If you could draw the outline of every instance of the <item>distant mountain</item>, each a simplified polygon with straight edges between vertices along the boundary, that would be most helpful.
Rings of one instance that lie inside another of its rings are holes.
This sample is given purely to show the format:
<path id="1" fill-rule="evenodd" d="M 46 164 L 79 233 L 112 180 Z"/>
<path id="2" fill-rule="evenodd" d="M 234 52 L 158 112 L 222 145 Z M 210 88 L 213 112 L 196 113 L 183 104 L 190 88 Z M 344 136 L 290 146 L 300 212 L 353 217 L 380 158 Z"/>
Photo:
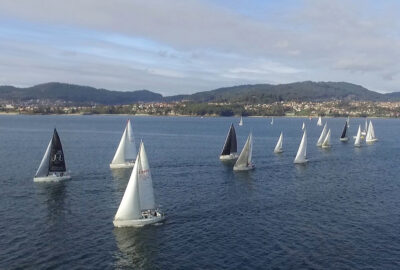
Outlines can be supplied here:
<path id="1" fill-rule="evenodd" d="M 113 91 L 85 86 L 53 82 L 38 85 L 26 88 L 19 88 L 11 86 L 0 86 L 0 100 L 4 100 L 17 102 L 21 101 L 44 100 L 55 102 L 66 102 L 72 104 L 90 104 L 117 105 L 130 104 L 140 102 L 177 101 L 210 102 L 253 103 L 267 103 L 279 101 L 315 101 L 338 100 L 381 101 L 400 101 L 400 92 L 396 92 L 387 94 L 383 94 L 371 91 L 359 85 L 343 82 L 319 82 L 305 81 L 293 83 L 276 85 L 266 84 L 244 85 L 220 88 L 215 90 L 200 92 L 189 95 L 180 95 L 164 97 L 160 94 L 146 90 L 132 91 Z"/>
<path id="2" fill-rule="evenodd" d="M 92 87 L 69 84 L 53 82 L 26 88 L 19 88 L 11 86 L 0 86 L 0 99 L 5 100 L 21 101 L 36 100 L 34 99 L 42 100 L 61 101 L 70 102 L 76 104 L 101 104 L 105 105 L 128 104 L 139 102 L 144 102 L 161 101 L 163 97 L 159 94 L 147 90 L 131 91 L 121 92 L 123 91 L 113 91 L 102 89 L 97 89 Z"/>
<path id="3" fill-rule="evenodd" d="M 367 89 L 361 86 L 344 82 L 316 82 L 306 81 L 287 84 L 272 85 L 270 84 L 243 85 L 230 87 L 225 87 L 210 91 L 200 92 L 190 95 L 169 96 L 165 99 L 172 101 L 177 100 L 188 100 L 196 102 L 237 102 L 260 103 L 266 103 L 278 101 L 288 101 L 292 100 L 301 101 L 321 101 L 337 99 L 340 100 L 358 100 L 373 101 L 384 100 L 391 97 Z"/>

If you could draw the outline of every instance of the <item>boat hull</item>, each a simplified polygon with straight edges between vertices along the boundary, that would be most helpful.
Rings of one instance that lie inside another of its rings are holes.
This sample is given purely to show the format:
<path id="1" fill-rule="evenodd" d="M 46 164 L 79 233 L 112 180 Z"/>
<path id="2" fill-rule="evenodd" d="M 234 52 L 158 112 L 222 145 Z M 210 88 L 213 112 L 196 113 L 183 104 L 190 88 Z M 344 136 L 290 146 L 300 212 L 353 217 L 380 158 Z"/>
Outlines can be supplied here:
<path id="1" fill-rule="evenodd" d="M 234 166 L 233 169 L 235 171 L 247 171 L 251 170 L 255 168 L 255 166 L 256 165 L 252 164 L 249 166 L 245 166 L 247 167 L 241 166 Z"/>
<path id="2" fill-rule="evenodd" d="M 127 163 L 117 164 L 112 164 L 111 162 L 110 167 L 111 169 L 126 168 L 133 168 L 135 163 L 136 162 L 125 162 Z"/>
<path id="3" fill-rule="evenodd" d="M 157 216 L 153 216 L 149 215 L 148 218 L 144 218 L 132 220 L 114 220 L 113 223 L 115 227 L 143 227 L 143 226 L 157 223 L 162 222 L 165 218 L 165 217 L 162 213 L 158 212 L 157 211 Z"/>
<path id="4" fill-rule="evenodd" d="M 228 161 L 235 160 L 237 159 L 239 155 L 237 153 L 233 153 L 229 155 L 222 155 L 218 158 L 223 161 Z"/>
<path id="5" fill-rule="evenodd" d="M 377 141 L 379 139 L 374 139 L 370 140 L 366 140 L 367 143 L 372 143 Z"/>
<path id="6" fill-rule="evenodd" d="M 298 160 L 296 161 L 295 159 L 294 164 L 304 164 L 308 162 L 308 160 L 306 159 L 302 160 Z"/>
<path id="7" fill-rule="evenodd" d="M 69 175 L 57 176 L 51 175 L 49 175 L 45 177 L 34 177 L 33 180 L 35 182 L 58 182 L 71 179 L 71 176 Z"/>
<path id="8" fill-rule="evenodd" d="M 274 153 L 278 154 L 283 153 L 283 150 L 279 149 L 281 150 L 274 150 Z"/>
<path id="9" fill-rule="evenodd" d="M 348 140 L 348 137 L 344 137 L 346 138 L 340 138 L 340 141 L 345 142 L 349 141 Z"/>

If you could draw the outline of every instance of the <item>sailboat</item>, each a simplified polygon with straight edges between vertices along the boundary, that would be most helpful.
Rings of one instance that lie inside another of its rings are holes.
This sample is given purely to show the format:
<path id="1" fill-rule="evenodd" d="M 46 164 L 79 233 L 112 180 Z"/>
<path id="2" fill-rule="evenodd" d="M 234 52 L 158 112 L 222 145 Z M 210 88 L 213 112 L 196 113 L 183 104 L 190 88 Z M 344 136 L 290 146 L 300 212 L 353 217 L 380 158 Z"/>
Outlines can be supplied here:
<path id="1" fill-rule="evenodd" d="M 340 141 L 345 142 L 349 141 L 348 140 L 347 134 L 347 130 L 349 126 L 347 120 L 346 122 L 343 129 L 340 139 Z"/>
<path id="2" fill-rule="evenodd" d="M 306 129 L 304 128 L 306 127 L 304 121 L 302 125 L 302 130 Z"/>
<path id="3" fill-rule="evenodd" d="M 49 143 L 45 153 L 38 169 L 33 180 L 36 182 L 57 181 L 66 180 L 72 177 L 66 172 L 66 165 L 61 142 L 58 134 L 55 128 L 54 130 L 52 138 Z"/>
<path id="4" fill-rule="evenodd" d="M 238 158 L 237 147 L 237 142 L 236 133 L 233 124 L 231 124 L 230 128 L 227 135 L 222 151 L 220 155 L 220 160 L 234 160 Z"/>
<path id="5" fill-rule="evenodd" d="M 253 143 L 252 134 L 250 133 L 242 150 L 237 161 L 236 162 L 233 168 L 234 171 L 247 171 L 252 169 L 256 166 L 252 163 L 252 151 Z"/>
<path id="6" fill-rule="evenodd" d="M 368 130 L 368 122 L 366 117 L 365 122 L 364 129 L 365 130 L 361 131 L 361 135 L 364 136 L 367 134 Z"/>
<path id="7" fill-rule="evenodd" d="M 317 126 L 322 126 L 322 119 L 320 115 L 317 122 Z"/>
<path id="8" fill-rule="evenodd" d="M 372 124 L 372 121 L 370 120 L 367 133 L 366 138 L 366 142 L 369 143 L 374 142 L 378 140 L 375 135 L 374 128 Z"/>
<path id="9" fill-rule="evenodd" d="M 241 117 L 238 125 L 241 126 L 243 126 L 243 119 L 241 115 Z"/>
<path id="10" fill-rule="evenodd" d="M 274 118 L 272 116 L 271 123 L 269 124 L 273 125 L 274 123 Z"/>
<path id="11" fill-rule="evenodd" d="M 139 150 L 134 167 L 124 194 L 114 219 L 113 223 L 115 227 L 141 227 L 145 225 L 157 223 L 165 219 L 164 215 L 160 210 L 156 208 L 151 174 L 146 152 L 144 146 L 143 141 L 140 144 Z"/>
<path id="12" fill-rule="evenodd" d="M 327 132 L 327 122 L 326 122 L 319 138 L 316 145 L 318 146 L 322 146 L 323 141 L 324 142 Z"/>
<path id="13" fill-rule="evenodd" d="M 355 140 L 354 146 L 356 147 L 360 147 L 361 145 L 361 125 L 359 125 L 359 126 Z"/>
<path id="14" fill-rule="evenodd" d="M 282 147 L 283 141 L 283 134 L 282 131 L 275 147 L 274 152 L 275 153 L 282 153 L 283 151 Z"/>
<path id="15" fill-rule="evenodd" d="M 323 148 L 329 148 L 331 147 L 330 140 L 331 134 L 331 130 L 329 129 L 323 142 L 321 146 Z"/>
<path id="16" fill-rule="evenodd" d="M 300 164 L 305 163 L 309 160 L 306 159 L 307 138 L 306 128 L 303 133 L 302 139 L 299 146 L 296 157 L 295 156 L 294 163 L 296 164 Z"/>
<path id="17" fill-rule="evenodd" d="M 135 143 L 133 135 L 133 132 L 130 120 L 128 120 L 126 127 L 124 131 L 117 149 L 113 159 L 110 165 L 110 168 L 129 168 L 134 166 L 136 155 L 137 154 L 136 149 Z"/>

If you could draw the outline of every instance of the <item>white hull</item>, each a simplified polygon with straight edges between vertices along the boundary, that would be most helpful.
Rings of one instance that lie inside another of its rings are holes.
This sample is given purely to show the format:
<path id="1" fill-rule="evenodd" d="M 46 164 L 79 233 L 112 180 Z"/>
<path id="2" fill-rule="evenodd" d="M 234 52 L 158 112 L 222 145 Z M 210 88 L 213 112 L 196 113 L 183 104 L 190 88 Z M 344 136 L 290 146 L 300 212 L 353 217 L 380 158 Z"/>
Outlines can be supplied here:
<path id="1" fill-rule="evenodd" d="M 49 176 L 41 177 L 35 177 L 33 178 L 34 182 L 57 182 L 71 179 L 71 176 L 69 175 L 58 176 L 52 175 L 47 175 Z"/>
<path id="2" fill-rule="evenodd" d="M 247 167 L 241 166 L 234 166 L 233 169 L 235 171 L 247 171 L 251 170 L 255 168 L 255 166 L 256 165 L 252 164 L 249 166 L 245 166 Z"/>
<path id="3" fill-rule="evenodd" d="M 117 164 L 112 164 L 111 162 L 110 167 L 111 169 L 124 168 L 133 168 L 135 163 L 136 162 L 125 162 L 127 163 Z"/>
<path id="4" fill-rule="evenodd" d="M 370 143 L 375 142 L 379 139 L 374 139 L 370 140 L 366 140 L 367 143 Z"/>
<path id="5" fill-rule="evenodd" d="M 157 211 L 156 214 L 158 215 L 154 216 L 149 214 L 143 215 L 142 219 L 128 220 L 114 220 L 113 223 L 115 227 L 143 227 L 143 226 L 161 222 L 165 219 L 165 217 L 161 212 Z"/>
<path id="6" fill-rule="evenodd" d="M 274 150 L 274 153 L 279 154 L 279 153 L 283 153 L 283 150 L 281 149 L 277 150 Z"/>
<path id="7" fill-rule="evenodd" d="M 344 137 L 346 138 L 340 138 L 340 141 L 345 142 L 349 141 L 348 140 L 348 137 Z"/>
<path id="8" fill-rule="evenodd" d="M 235 160 L 237 159 L 239 155 L 237 153 L 233 153 L 229 155 L 222 155 L 220 156 L 220 160 L 226 161 Z"/>
<path id="9" fill-rule="evenodd" d="M 307 159 L 303 159 L 305 160 L 294 161 L 294 164 L 304 164 L 308 162 L 308 160 Z"/>
<path id="10" fill-rule="evenodd" d="M 365 136 L 367 133 L 368 132 L 362 131 L 361 134 L 363 136 Z"/>
<path id="11" fill-rule="evenodd" d="M 331 145 L 322 145 L 321 147 L 325 149 L 330 148 L 331 148 Z"/>

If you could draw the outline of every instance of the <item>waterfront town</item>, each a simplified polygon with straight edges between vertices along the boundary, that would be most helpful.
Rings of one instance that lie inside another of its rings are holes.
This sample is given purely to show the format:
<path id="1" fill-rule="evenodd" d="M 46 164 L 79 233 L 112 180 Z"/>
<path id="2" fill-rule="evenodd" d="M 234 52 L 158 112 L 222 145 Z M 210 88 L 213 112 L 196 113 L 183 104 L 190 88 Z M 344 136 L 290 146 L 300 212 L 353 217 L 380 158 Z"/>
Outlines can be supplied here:
<path id="1" fill-rule="evenodd" d="M 293 101 L 284 101 L 265 104 L 216 103 L 195 103 L 187 101 L 177 102 L 159 102 L 139 103 L 124 105 L 76 105 L 63 101 L 38 100 L 16 103 L 4 101 L 0 102 L 0 113 L 28 114 L 117 114 L 150 115 L 179 116 L 185 115 L 192 116 L 237 116 L 241 115 L 246 116 L 318 116 L 316 115 L 335 117 L 347 116 L 354 117 L 400 117 L 400 102 L 382 102 L 360 101 L 342 101 L 338 100 L 321 102 Z"/>

